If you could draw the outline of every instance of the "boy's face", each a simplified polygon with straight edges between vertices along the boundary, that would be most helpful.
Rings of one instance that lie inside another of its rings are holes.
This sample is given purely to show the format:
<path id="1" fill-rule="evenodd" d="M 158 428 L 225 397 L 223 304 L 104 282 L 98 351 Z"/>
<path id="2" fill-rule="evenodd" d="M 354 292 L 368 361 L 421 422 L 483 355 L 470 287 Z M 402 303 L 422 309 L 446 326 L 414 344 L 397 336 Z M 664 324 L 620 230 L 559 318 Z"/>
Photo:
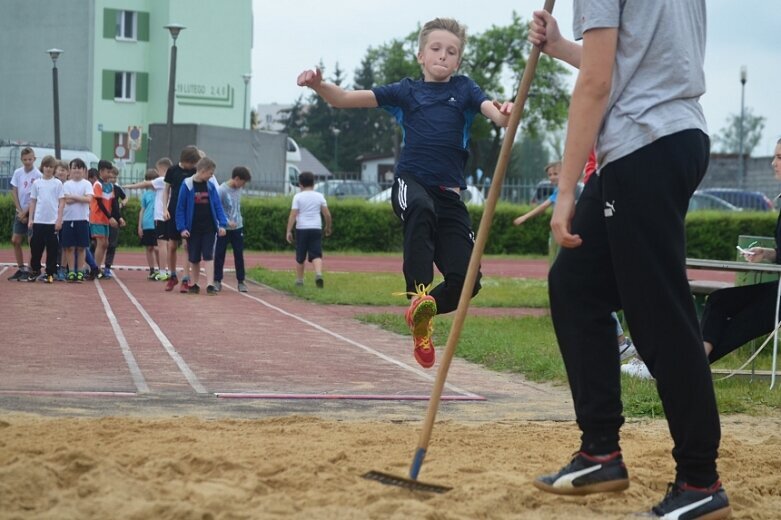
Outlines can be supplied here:
<path id="1" fill-rule="evenodd" d="M 421 65 L 425 81 L 440 82 L 446 82 L 456 72 L 460 64 L 460 53 L 461 41 L 455 34 L 444 30 L 434 30 L 428 36 L 423 47 L 418 54 L 418 63 Z"/>
<path id="2" fill-rule="evenodd" d="M 560 166 L 552 166 L 545 171 L 552 185 L 557 186 L 559 177 L 559 173 Z"/>
<path id="3" fill-rule="evenodd" d="M 77 181 L 82 180 L 87 169 L 72 165 L 70 168 L 70 179 Z"/>
<path id="4" fill-rule="evenodd" d="M 200 177 L 202 180 L 206 180 L 210 179 L 213 175 L 215 170 L 213 169 L 208 169 L 204 170 L 199 170 L 198 173 Z"/>
<path id="5" fill-rule="evenodd" d="M 157 168 L 156 169 L 159 177 L 164 177 L 167 171 L 167 166 L 163 165 L 159 165 L 155 167 Z"/>
<path id="6" fill-rule="evenodd" d="M 243 179 L 236 177 L 234 178 L 233 179 L 233 184 L 235 188 L 243 188 L 245 185 L 247 181 Z"/>
<path id="7" fill-rule="evenodd" d="M 54 176 L 54 166 L 50 165 L 45 165 L 40 169 L 42 169 L 42 173 L 44 177 L 48 179 Z"/>
<path id="8" fill-rule="evenodd" d="M 110 169 L 100 169 L 98 173 L 98 175 L 101 181 L 106 182 L 111 182 L 111 177 L 112 173 Z"/>
<path id="9" fill-rule="evenodd" d="M 55 169 L 55 177 L 64 182 L 64 181 L 68 179 L 68 175 L 69 171 L 67 168 L 61 166 L 57 166 Z"/>
<path id="10" fill-rule="evenodd" d="M 29 153 L 21 156 L 21 160 L 25 171 L 30 172 L 33 168 L 35 157 L 35 153 Z"/>

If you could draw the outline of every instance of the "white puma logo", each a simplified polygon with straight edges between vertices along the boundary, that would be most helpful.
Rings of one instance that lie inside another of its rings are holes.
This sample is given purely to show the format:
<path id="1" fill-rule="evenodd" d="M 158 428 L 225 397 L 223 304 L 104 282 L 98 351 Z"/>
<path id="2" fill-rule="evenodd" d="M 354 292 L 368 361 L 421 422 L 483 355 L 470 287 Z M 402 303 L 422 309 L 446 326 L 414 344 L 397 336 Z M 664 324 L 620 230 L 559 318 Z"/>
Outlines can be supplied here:
<path id="1" fill-rule="evenodd" d="M 615 200 L 611 201 L 613 202 L 605 202 L 604 216 L 607 217 L 613 216 L 616 211 L 615 208 L 614 203 L 615 205 Z"/>

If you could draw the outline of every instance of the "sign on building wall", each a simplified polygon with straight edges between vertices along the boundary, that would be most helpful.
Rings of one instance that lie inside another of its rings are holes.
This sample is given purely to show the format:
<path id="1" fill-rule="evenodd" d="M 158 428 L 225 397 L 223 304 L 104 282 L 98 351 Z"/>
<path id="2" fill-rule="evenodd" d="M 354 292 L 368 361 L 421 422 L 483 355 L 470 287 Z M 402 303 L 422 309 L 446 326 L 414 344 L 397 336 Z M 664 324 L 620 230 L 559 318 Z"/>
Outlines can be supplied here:
<path id="1" fill-rule="evenodd" d="M 141 126 L 129 126 L 128 129 L 128 146 L 130 150 L 137 151 L 142 148 L 142 138 L 143 134 Z"/>

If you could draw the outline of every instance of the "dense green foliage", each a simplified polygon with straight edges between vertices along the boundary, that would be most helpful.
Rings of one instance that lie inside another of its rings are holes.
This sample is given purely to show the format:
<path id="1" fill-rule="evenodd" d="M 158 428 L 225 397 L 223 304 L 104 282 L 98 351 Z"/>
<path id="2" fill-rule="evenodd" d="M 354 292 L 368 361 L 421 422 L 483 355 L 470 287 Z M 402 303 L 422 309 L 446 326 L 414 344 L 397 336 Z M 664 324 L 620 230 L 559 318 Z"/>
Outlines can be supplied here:
<path id="1" fill-rule="evenodd" d="M 400 222 L 395 218 L 389 204 L 376 204 L 358 200 L 328 201 L 334 224 L 334 234 L 325 240 L 324 246 L 328 251 L 347 250 L 370 252 L 402 251 L 402 230 Z M 773 236 L 777 217 L 774 212 L 698 212 L 687 217 L 688 257 L 729 260 L 735 258 L 735 247 L 738 235 Z M 521 254 L 544 255 L 548 254 L 549 232 L 549 215 L 530 220 L 521 227 L 512 226 L 512 219 L 529 210 L 528 206 L 500 203 L 497 208 L 486 247 L 485 254 Z M 289 249 L 285 239 L 286 224 L 290 210 L 291 198 L 244 199 L 242 203 L 245 226 L 245 241 L 247 249 L 272 251 Z M 137 228 L 139 201 L 131 197 L 123 213 L 127 223 L 120 236 L 120 246 L 138 246 Z M 9 240 L 13 213 L 13 204 L 10 195 L 0 196 L 0 229 L 6 229 L 4 241 Z M 476 232 L 482 215 L 482 207 L 468 206 Z"/>

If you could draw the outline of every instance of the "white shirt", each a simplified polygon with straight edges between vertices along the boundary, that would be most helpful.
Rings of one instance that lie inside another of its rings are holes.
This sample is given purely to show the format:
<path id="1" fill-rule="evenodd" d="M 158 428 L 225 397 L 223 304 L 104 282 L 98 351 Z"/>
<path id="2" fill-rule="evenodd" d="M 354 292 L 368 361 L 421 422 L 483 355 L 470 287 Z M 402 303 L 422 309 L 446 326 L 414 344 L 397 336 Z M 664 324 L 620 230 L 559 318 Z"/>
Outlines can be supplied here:
<path id="1" fill-rule="evenodd" d="M 32 186 L 30 198 L 36 200 L 35 214 L 32 220 L 33 224 L 55 224 L 57 220 L 59 202 L 64 196 L 62 182 L 58 179 L 54 177 L 48 179 L 41 178 L 35 181 Z"/>
<path id="2" fill-rule="evenodd" d="M 43 176 L 37 168 L 33 168 L 30 172 L 26 172 L 23 167 L 16 169 L 11 180 L 11 186 L 16 187 L 19 201 L 22 210 L 26 210 L 29 206 L 32 186 L 35 180 L 39 179 Z"/>
<path id="3" fill-rule="evenodd" d="M 90 202 L 74 202 L 69 204 L 66 200 L 63 212 L 63 221 L 89 221 L 90 207 Z M 93 197 L 93 187 L 91 183 L 85 179 L 78 180 L 80 181 L 68 180 L 63 184 L 63 195 L 86 196 Z"/>
<path id="4" fill-rule="evenodd" d="M 295 195 L 292 202 L 292 210 L 298 210 L 298 214 L 296 218 L 296 229 L 322 229 L 321 212 L 321 208 L 327 205 L 326 200 L 322 194 L 313 190 L 304 190 Z"/>
<path id="5" fill-rule="evenodd" d="M 164 211 L 168 202 L 163 200 L 164 190 L 165 187 L 164 176 L 151 180 L 152 185 L 155 190 L 154 221 L 162 221 Z"/>

